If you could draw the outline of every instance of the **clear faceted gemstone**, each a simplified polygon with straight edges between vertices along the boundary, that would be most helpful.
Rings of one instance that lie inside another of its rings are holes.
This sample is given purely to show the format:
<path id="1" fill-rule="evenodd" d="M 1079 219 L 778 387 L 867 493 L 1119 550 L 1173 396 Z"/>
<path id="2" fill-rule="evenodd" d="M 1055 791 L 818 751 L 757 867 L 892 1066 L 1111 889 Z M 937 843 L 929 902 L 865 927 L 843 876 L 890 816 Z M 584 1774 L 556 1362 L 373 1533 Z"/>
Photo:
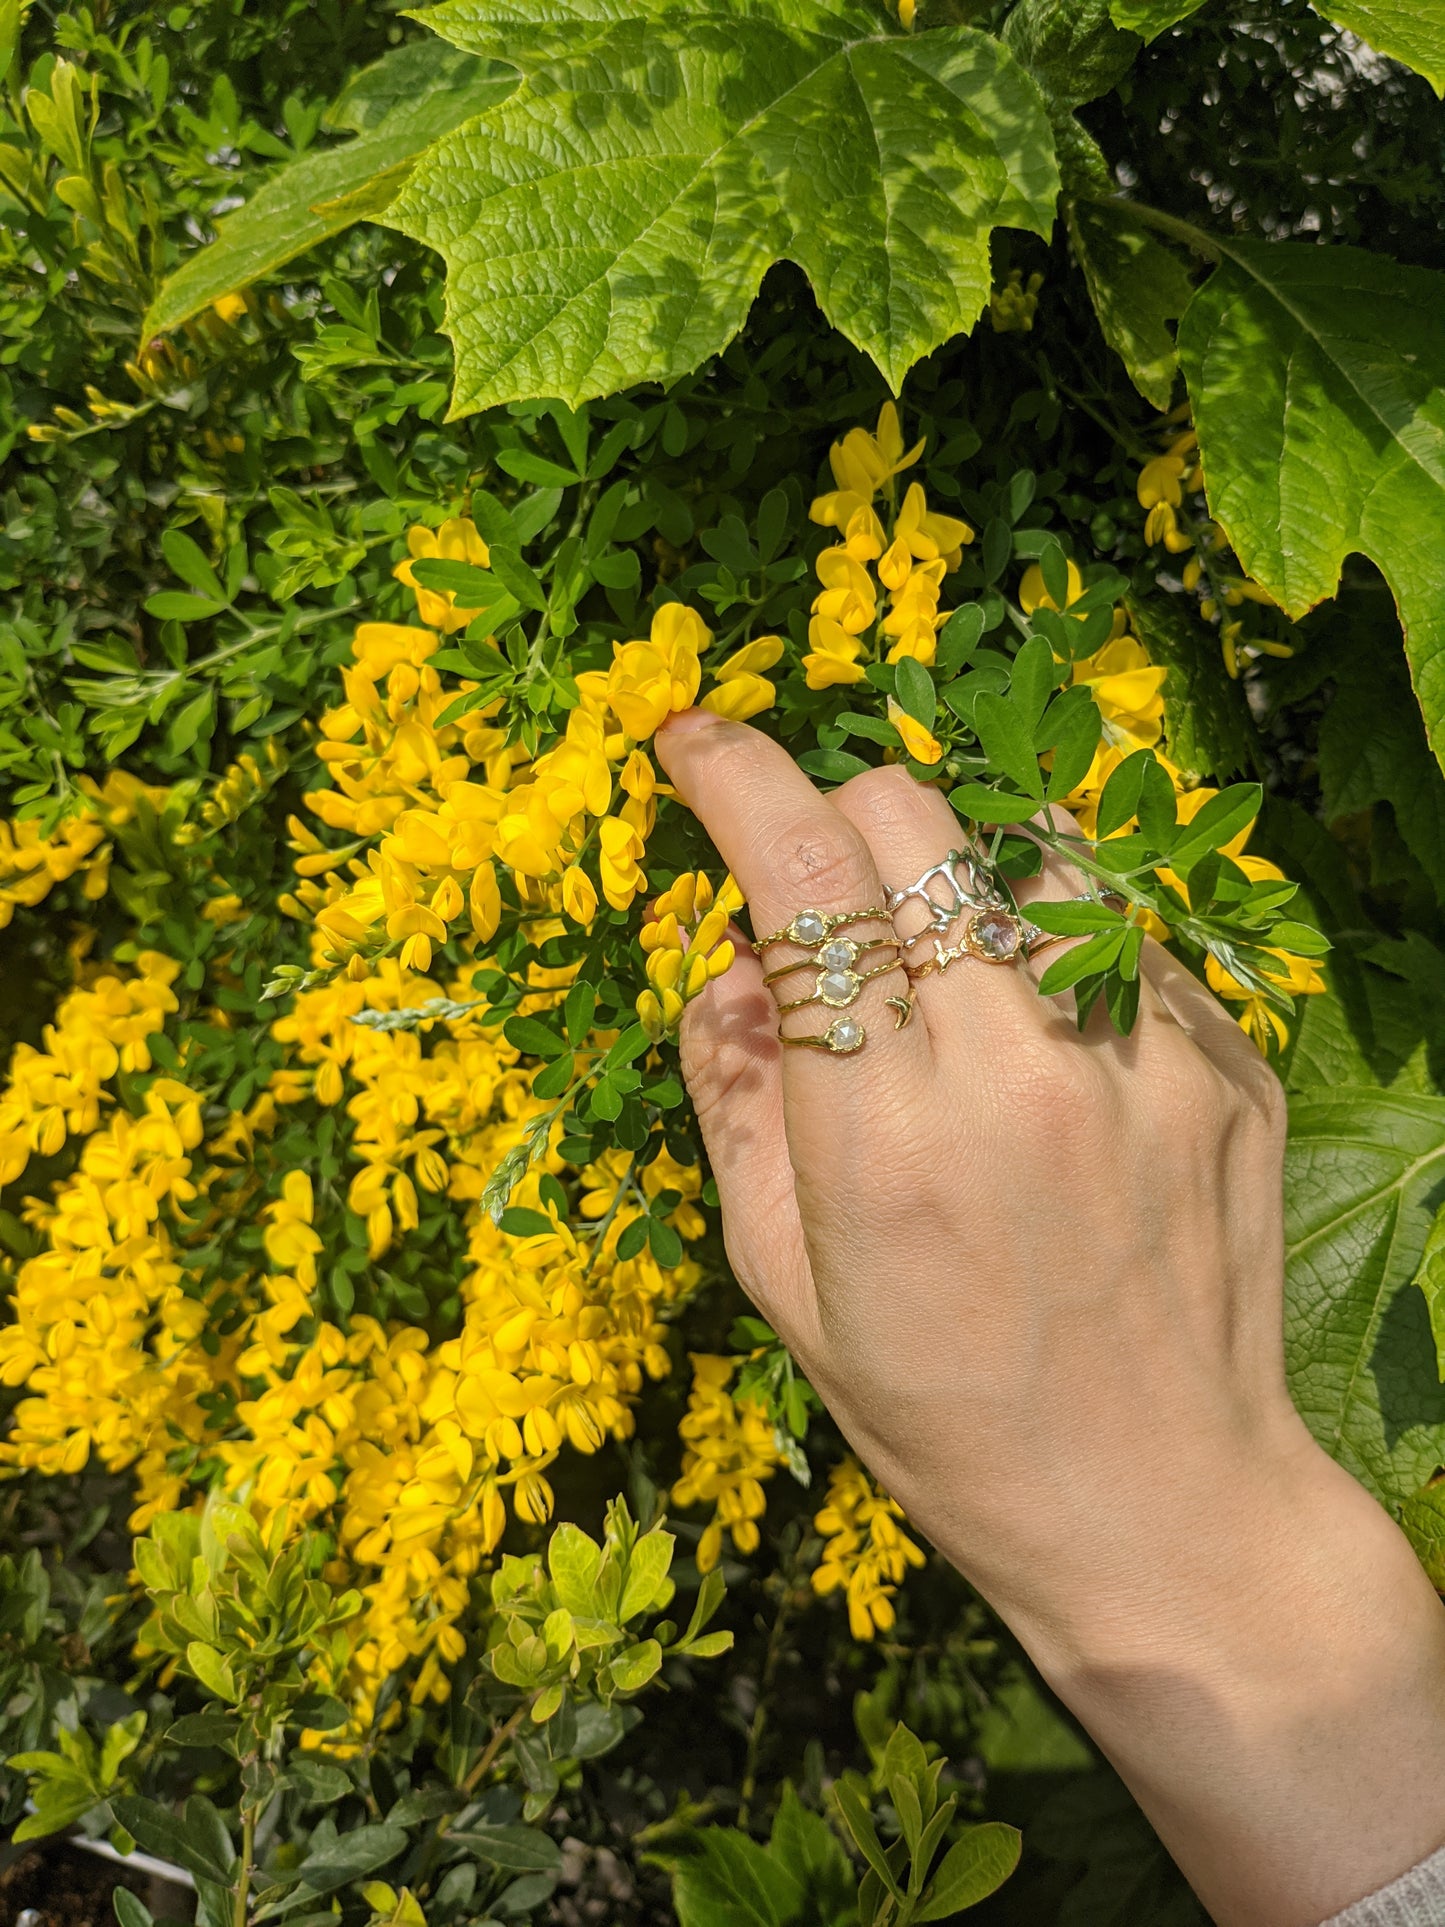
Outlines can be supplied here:
<path id="1" fill-rule="evenodd" d="M 851 970 L 829 970 L 821 973 L 818 980 L 818 994 L 826 1005 L 839 1005 L 849 1003 L 856 997 L 861 987 L 861 979 Z"/>
<path id="2" fill-rule="evenodd" d="M 976 947 L 987 957 L 996 961 L 1008 961 L 1019 951 L 1021 934 L 1018 924 L 1007 912 L 996 910 L 983 912 L 973 920 L 971 931 Z"/>
<path id="3" fill-rule="evenodd" d="M 864 1026 L 856 1018 L 840 1018 L 831 1025 L 828 1034 L 833 1051 L 846 1053 L 860 1049 L 865 1040 Z"/>
<path id="4" fill-rule="evenodd" d="M 792 934 L 801 943 L 809 945 L 820 943 L 827 935 L 826 923 L 822 914 L 816 911 L 808 910 L 798 914 L 793 921 Z"/>
<path id="5" fill-rule="evenodd" d="M 850 970 L 859 955 L 859 946 L 856 941 L 845 938 L 834 938 L 825 944 L 820 953 L 820 960 L 827 969 L 837 971 Z"/>

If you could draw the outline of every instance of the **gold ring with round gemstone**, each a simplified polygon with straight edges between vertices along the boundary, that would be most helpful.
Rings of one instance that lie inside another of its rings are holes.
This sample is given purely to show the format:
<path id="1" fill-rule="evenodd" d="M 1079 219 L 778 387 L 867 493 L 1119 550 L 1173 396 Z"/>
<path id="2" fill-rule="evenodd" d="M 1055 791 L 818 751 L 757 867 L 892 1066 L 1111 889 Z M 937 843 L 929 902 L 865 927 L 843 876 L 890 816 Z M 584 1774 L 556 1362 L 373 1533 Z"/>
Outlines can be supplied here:
<path id="1" fill-rule="evenodd" d="M 886 963 L 862 972 L 848 968 L 837 970 L 820 966 L 816 986 L 811 995 L 778 1005 L 779 1016 L 816 1004 L 822 1004 L 830 1008 L 842 1008 L 854 1003 L 867 983 L 896 969 L 906 968 L 901 957 L 895 956 Z"/>
<path id="2" fill-rule="evenodd" d="M 834 935 L 821 944 L 813 954 L 780 965 L 765 973 L 763 983 L 770 986 L 799 971 L 819 968 L 832 971 L 852 971 L 863 954 L 884 947 L 900 950 L 901 946 L 896 935 L 853 938 Z"/>
<path id="3" fill-rule="evenodd" d="M 841 1055 L 853 1054 L 860 1050 L 866 1042 L 867 1034 L 863 1023 L 854 1016 L 837 1017 L 823 1033 L 781 1037 L 780 1041 L 785 1048 L 814 1048 Z"/>
<path id="4" fill-rule="evenodd" d="M 871 921 L 892 923 L 888 913 L 883 907 L 874 906 L 858 910 L 830 913 L 808 908 L 796 913 L 789 923 L 770 935 L 755 940 L 754 949 L 758 951 L 785 942 L 813 950 L 826 941 L 835 931 L 860 922 Z"/>
<path id="5" fill-rule="evenodd" d="M 973 959 L 994 965 L 1012 965 L 1028 955 L 1027 932 L 1024 921 L 1000 903 L 983 906 L 970 916 L 957 943 L 950 946 L 936 940 L 934 956 L 921 964 L 905 966 L 911 981 L 935 972 L 942 973 L 955 961 Z"/>

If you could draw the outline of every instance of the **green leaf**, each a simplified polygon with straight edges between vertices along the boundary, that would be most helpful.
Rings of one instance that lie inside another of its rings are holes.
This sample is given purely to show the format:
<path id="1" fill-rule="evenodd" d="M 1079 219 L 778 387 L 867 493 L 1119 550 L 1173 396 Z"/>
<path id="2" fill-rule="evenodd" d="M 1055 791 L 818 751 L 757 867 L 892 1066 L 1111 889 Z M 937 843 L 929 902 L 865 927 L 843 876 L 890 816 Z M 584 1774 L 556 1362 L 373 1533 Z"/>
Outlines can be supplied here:
<path id="1" fill-rule="evenodd" d="M 848 1830 L 864 1859 L 887 1891 L 896 1899 L 902 1898 L 902 1891 L 882 1847 L 868 1807 L 856 1786 L 848 1778 L 840 1778 L 832 1788 L 833 1796 Z"/>
<path id="2" fill-rule="evenodd" d="M 1133 63 L 1140 44 L 1137 35 L 1120 30 L 1111 20 L 1108 0 L 1019 0 L 1004 24 L 1002 38 L 1033 75 L 1052 102 L 1061 108 L 1072 108 L 1111 91 Z"/>
<path id="3" fill-rule="evenodd" d="M 1378 53 L 1388 55 L 1425 77 L 1438 95 L 1445 96 L 1445 4 L 1440 0 L 1323 0 L 1314 9 L 1330 21 L 1349 29 Z"/>
<path id="4" fill-rule="evenodd" d="M 525 449 L 503 449 L 497 457 L 498 465 L 506 472 L 520 479 L 544 486 L 565 487 L 575 485 L 581 478 L 573 471 Z"/>
<path id="5" fill-rule="evenodd" d="M 1404 1501 L 1400 1509 L 1400 1520 L 1428 1576 L 1438 1591 L 1445 1592 L 1445 1480 L 1435 1481 Z"/>
<path id="6" fill-rule="evenodd" d="M 536 1829 L 518 1825 L 479 1825 L 452 1829 L 447 1834 L 448 1841 L 465 1847 L 476 1857 L 507 1871 L 524 1872 L 530 1871 L 549 1872 L 560 1870 L 561 1850 L 549 1836 Z"/>
<path id="7" fill-rule="evenodd" d="M 187 1664 L 205 1689 L 216 1698 L 234 1702 L 238 1696 L 237 1684 L 230 1666 L 216 1649 L 200 1641 L 192 1640 L 186 1650 Z"/>
<path id="8" fill-rule="evenodd" d="M 1445 518 L 1445 277 L 1353 248 L 1230 241 L 1220 266 L 1194 298 L 1180 326 L 1179 350 L 1194 408 L 1211 512 L 1225 529 L 1243 565 L 1293 617 L 1334 593 L 1346 555 L 1360 550 L 1378 565 L 1396 596 L 1416 691 L 1437 758 L 1445 759 L 1445 549 L 1437 534 Z"/>
<path id="9" fill-rule="evenodd" d="M 1327 822 L 1359 814 L 1381 800 L 1389 804 L 1400 833 L 1439 895 L 1445 898 L 1445 775 L 1432 755 L 1394 625 L 1381 619 L 1378 596 L 1347 594 L 1341 597 L 1338 622 L 1328 635 L 1311 639 L 1310 654 L 1321 680 L 1327 677 L 1333 692 L 1319 728 L 1318 761 L 1322 808 Z"/>
<path id="10" fill-rule="evenodd" d="M 173 573 L 201 594 L 223 604 L 229 599 L 213 567 L 193 539 L 176 529 L 167 529 L 161 536 L 162 551 Z"/>
<path id="11" fill-rule="evenodd" d="M 1257 783 L 1234 784 L 1209 799 L 1183 828 L 1170 850 L 1170 867 L 1185 878 L 1198 861 L 1208 853 L 1221 849 L 1254 822 L 1262 803 L 1262 789 Z"/>
<path id="12" fill-rule="evenodd" d="M 1414 1281 L 1424 1294 L 1436 1353 L 1438 1376 L 1445 1383 L 1445 1206 L 1441 1206 L 1430 1228 Z"/>
<path id="13" fill-rule="evenodd" d="M 673 1865 L 673 1900 L 680 1927 L 792 1927 L 802 1919 L 808 1892 L 780 1861 L 738 1829 L 713 1827 L 689 1835 L 688 1852 Z"/>
<path id="14" fill-rule="evenodd" d="M 553 1235 L 556 1229 L 552 1220 L 545 1213 L 524 1207 L 510 1207 L 503 1211 L 498 1225 L 504 1234 L 524 1238 L 542 1235 Z"/>
<path id="15" fill-rule="evenodd" d="M 949 792 L 949 801 L 957 811 L 983 823 L 1014 823 L 1028 820 L 1039 812 L 1039 800 L 1032 797 L 1019 797 L 978 784 L 963 784 Z"/>
<path id="16" fill-rule="evenodd" d="M 1035 84 L 996 38 L 964 26 L 906 35 L 866 0 L 759 1 L 738 17 L 699 17 L 679 0 L 576 0 L 545 20 L 504 0 L 448 0 L 420 17 L 460 47 L 516 62 L 529 76 L 515 97 L 441 140 L 418 165 L 385 218 L 447 259 L 448 328 L 457 348 L 455 416 L 523 397 L 560 396 L 570 402 L 689 372 L 738 332 L 767 266 L 784 256 L 805 270 L 827 318 L 875 361 L 894 390 L 916 360 L 971 325 L 989 298 L 989 232 L 999 224 L 1049 234 L 1058 179 L 1049 124 Z"/>
<path id="17" fill-rule="evenodd" d="M 1069 200 L 1064 204 L 1069 236 L 1106 342 L 1119 355 L 1134 386 L 1158 411 L 1168 410 L 1178 369 L 1171 323 L 1177 323 L 1194 292 L 1189 273 L 1181 259 L 1138 219 L 1126 201 Z"/>
<path id="18" fill-rule="evenodd" d="M 600 1610 L 597 1582 L 602 1558 L 601 1548 L 581 1528 L 570 1522 L 564 1522 L 553 1531 L 547 1554 L 548 1567 L 560 1603 L 572 1613 L 583 1616 L 597 1616 Z"/>
<path id="19" fill-rule="evenodd" d="M 317 1851 L 308 1855 L 294 1871 L 294 1876 L 314 1893 L 330 1892 L 383 1867 L 407 1848 L 408 1836 L 403 1827 L 387 1824 L 372 1824 L 350 1829 Z"/>
<path id="20" fill-rule="evenodd" d="M 1110 0 L 1109 13 L 1116 26 L 1134 31 L 1149 41 L 1197 11 L 1204 0 Z"/>
<path id="21" fill-rule="evenodd" d="M 896 666 L 896 699 L 907 714 L 927 728 L 931 728 L 937 714 L 937 699 L 933 681 L 927 669 L 913 657 L 904 655 Z"/>
<path id="22" fill-rule="evenodd" d="M 925 1893 L 924 1903 L 912 1917 L 918 1923 L 940 1920 L 976 1904 L 997 1890 L 1013 1872 L 1021 1854 L 1022 1836 L 1016 1829 L 1001 1822 L 989 1822 L 971 1828 L 949 1849 Z"/>
<path id="23" fill-rule="evenodd" d="M 848 752 L 826 749 L 815 749 L 803 753 L 797 759 L 799 766 L 807 774 L 822 782 L 842 783 L 854 776 L 865 772 L 870 766 L 862 759 Z"/>
<path id="24" fill-rule="evenodd" d="M 655 1676 L 661 1666 L 662 1652 L 659 1642 L 654 1638 L 649 1638 L 627 1648 L 609 1663 L 614 1685 L 621 1691 L 634 1691 L 639 1689 Z"/>
<path id="25" fill-rule="evenodd" d="M 1130 619 L 1152 662 L 1168 670 L 1163 686 L 1165 739 L 1170 758 L 1193 777 L 1221 779 L 1253 769 L 1257 760 L 1257 736 L 1242 682 L 1230 678 L 1225 670 L 1217 632 L 1192 613 L 1181 598 L 1166 595 L 1142 596 L 1129 595 L 1123 600 Z"/>
<path id="26" fill-rule="evenodd" d="M 1039 983 L 1040 995 L 1050 996 L 1072 987 L 1086 977 L 1107 970 L 1118 958 L 1126 932 L 1117 925 L 1113 930 L 1105 930 L 1063 953 L 1046 969 Z"/>
<path id="27" fill-rule="evenodd" d="M 113 1891 L 112 1906 L 119 1927 L 155 1927 L 154 1917 L 147 1906 L 129 1889 L 117 1886 Z"/>
<path id="28" fill-rule="evenodd" d="M 786 1781 L 771 1832 L 768 1854 L 808 1894 L 820 1927 L 840 1927 L 856 1918 L 856 1878 L 842 1845 L 824 1819 L 803 1805 L 791 1783 Z"/>
<path id="29" fill-rule="evenodd" d="M 1032 725 L 1008 699 L 989 691 L 983 691 L 974 704 L 974 721 L 979 740 L 991 764 L 1012 780 L 1018 788 L 1042 801 L 1044 786 L 1033 744 Z"/>
<path id="30" fill-rule="evenodd" d="M 368 91 L 355 81 L 338 105 L 338 124 L 363 126 L 359 136 L 340 145 L 314 148 L 279 171 L 241 208 L 219 220 L 215 242 L 193 254 L 164 282 L 141 327 L 144 339 L 173 330 L 219 298 L 244 287 L 361 219 L 380 214 L 425 149 L 460 123 L 504 100 L 516 87 L 515 73 L 426 40 L 398 48 L 370 71 L 381 83 Z"/>
<path id="31" fill-rule="evenodd" d="M 1309 1093 L 1293 1100 L 1286 1166 L 1286 1354 L 1292 1397 L 1319 1442 L 1386 1503 L 1417 1491 L 1445 1460 L 1445 1389 L 1440 1386 L 1424 1297 L 1410 1286 L 1424 1254 L 1438 1190 L 1445 1181 L 1445 1099 L 1403 1096 L 1371 1088 Z"/>
<path id="32" fill-rule="evenodd" d="M 549 1026 L 532 1017 L 514 1016 L 503 1025 L 503 1033 L 509 1043 L 524 1054 L 549 1059 L 560 1055 L 567 1047 L 564 1039 Z"/>
<path id="33" fill-rule="evenodd" d="M 670 1568 L 675 1541 L 670 1533 L 655 1530 L 642 1535 L 633 1547 L 617 1616 L 620 1622 L 651 1608 L 657 1599 Z"/>
<path id="34" fill-rule="evenodd" d="M 198 1878 L 225 1883 L 229 1878 L 235 1853 L 229 1852 L 224 1859 L 212 1852 L 203 1839 L 193 1839 L 190 1827 L 157 1802 L 134 1795 L 114 1795 L 109 1802 L 115 1817 L 144 1852 L 172 1862 Z"/>

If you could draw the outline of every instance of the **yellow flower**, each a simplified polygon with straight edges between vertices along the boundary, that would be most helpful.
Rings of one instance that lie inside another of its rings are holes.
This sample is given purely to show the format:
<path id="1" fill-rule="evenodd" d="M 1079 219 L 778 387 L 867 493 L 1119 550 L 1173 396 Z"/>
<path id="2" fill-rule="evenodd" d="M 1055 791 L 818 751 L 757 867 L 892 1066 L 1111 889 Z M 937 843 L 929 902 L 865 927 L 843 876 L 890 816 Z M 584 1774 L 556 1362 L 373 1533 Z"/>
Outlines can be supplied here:
<path id="1" fill-rule="evenodd" d="M 406 535 L 410 558 L 393 569 L 394 577 L 412 589 L 416 597 L 419 616 L 428 627 L 449 634 L 467 626 L 480 611 L 476 608 L 458 607 L 453 593 L 426 589 L 417 582 L 413 566 L 416 561 L 433 558 L 463 562 L 482 569 L 490 567 L 489 549 L 470 518 L 454 517 L 444 521 L 436 531 L 422 525 L 413 526 Z"/>
<path id="2" fill-rule="evenodd" d="M 887 706 L 888 720 L 897 730 L 910 757 L 924 764 L 933 765 L 940 761 L 943 754 L 943 747 L 927 728 L 906 712 L 893 698 L 889 696 Z"/>
<path id="3" fill-rule="evenodd" d="M 760 1536 L 757 1522 L 764 1514 L 767 1502 L 762 1487 L 781 1462 L 771 1421 L 762 1403 L 735 1398 L 728 1388 L 737 1365 L 733 1358 L 692 1353 L 693 1385 L 687 1412 L 678 1425 L 684 1445 L 682 1472 L 672 1489 L 672 1502 L 682 1508 L 703 1502 L 714 1507 L 713 1517 L 701 1535 L 696 1556 L 699 1571 L 712 1571 L 721 1556 L 725 1531 L 738 1552 L 746 1554 L 756 1550 Z"/>
<path id="4" fill-rule="evenodd" d="M 649 640 L 614 644 L 614 661 L 607 680 L 607 699 L 627 735 L 636 742 L 649 738 L 669 714 L 692 706 L 701 681 L 700 655 L 712 638 L 696 612 L 679 603 L 667 603 L 654 615 Z"/>
<path id="5" fill-rule="evenodd" d="M 830 450 L 830 462 L 836 489 L 815 499 L 810 508 L 810 518 L 821 525 L 845 528 L 860 509 L 869 507 L 880 489 L 919 459 L 925 444 L 922 439 L 905 452 L 897 406 L 891 401 L 882 405 L 874 435 L 859 427 L 852 430 Z"/>
<path id="6" fill-rule="evenodd" d="M 784 653 L 783 639 L 777 636 L 762 636 L 739 648 L 713 670 L 718 686 L 702 699 L 701 707 L 741 722 L 773 706 L 776 696 L 775 685 L 760 672 L 774 667 Z"/>
<path id="7" fill-rule="evenodd" d="M 701 993 L 708 983 L 725 973 L 735 959 L 735 946 L 725 935 L 730 917 L 742 906 L 742 897 L 730 875 L 716 895 L 704 872 L 684 874 L 652 905 L 640 939 L 647 960 L 648 987 L 639 994 L 636 1007 L 639 1019 L 655 1039 L 676 1028 L 686 1004 Z"/>
<path id="8" fill-rule="evenodd" d="M 894 1625 L 893 1599 L 909 1567 L 922 1568 L 926 1557 L 902 1528 L 903 1510 L 871 1481 L 856 1460 L 848 1458 L 831 1471 L 826 1502 L 813 1521 L 825 1542 L 821 1563 L 812 1575 L 812 1587 L 822 1597 L 839 1589 L 845 1593 L 853 1638 L 864 1641 Z"/>

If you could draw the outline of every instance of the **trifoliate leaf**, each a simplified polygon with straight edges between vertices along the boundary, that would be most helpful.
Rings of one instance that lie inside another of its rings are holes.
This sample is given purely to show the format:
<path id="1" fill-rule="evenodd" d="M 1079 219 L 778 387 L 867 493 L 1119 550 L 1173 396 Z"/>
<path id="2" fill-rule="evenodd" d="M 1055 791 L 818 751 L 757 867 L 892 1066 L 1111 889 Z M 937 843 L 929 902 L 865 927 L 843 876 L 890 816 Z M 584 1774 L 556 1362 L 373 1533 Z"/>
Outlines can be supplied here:
<path id="1" fill-rule="evenodd" d="M 163 285 L 143 323 L 144 339 L 172 330 L 220 298 L 246 286 L 361 219 L 377 217 L 400 188 L 417 157 L 435 140 L 463 121 L 505 98 L 516 87 L 515 75 L 431 40 L 400 48 L 369 71 L 375 84 L 363 89 L 361 74 L 333 110 L 334 124 L 358 128 L 358 137 L 335 146 L 318 146 L 272 176 L 245 205 L 218 221 L 215 242 L 191 255 Z"/>
<path id="2" fill-rule="evenodd" d="M 1229 242 L 1221 265 L 1191 302 L 1179 329 L 1179 352 L 1194 407 L 1209 503 L 1244 566 L 1293 617 L 1334 593 L 1346 555 L 1357 550 L 1369 556 L 1385 574 L 1398 604 L 1415 688 L 1436 756 L 1445 759 L 1445 551 L 1438 534 L 1445 517 L 1445 276 L 1351 248 Z"/>
<path id="3" fill-rule="evenodd" d="M 920 1923 L 945 1919 L 966 1908 L 972 1907 L 998 1889 L 1013 1872 L 1021 1855 L 1022 1835 L 1013 1827 L 1001 1822 L 989 1822 L 971 1827 L 949 1850 L 925 1892 L 923 1904 L 911 1917 Z"/>
<path id="4" fill-rule="evenodd" d="M 1321 1445 L 1383 1500 L 1396 1502 L 1419 1489 L 1445 1460 L 1445 1388 L 1439 1383 L 1425 1299 L 1413 1286 L 1445 1173 L 1445 1100 L 1357 1088 L 1315 1092 L 1293 1100 L 1286 1166 L 1286 1359 L 1293 1400 Z"/>
<path id="5" fill-rule="evenodd" d="M 468 52 L 505 56 L 527 75 L 511 100 L 459 128 L 426 154 L 385 218 L 446 257 L 448 328 L 458 352 L 453 415 L 524 397 L 559 396 L 573 403 L 645 380 L 670 380 L 691 370 L 739 330 L 766 268 L 782 257 L 803 267 L 829 320 L 872 357 L 895 390 L 912 363 L 975 321 L 989 295 L 989 232 L 1001 223 L 1048 234 L 1059 181 L 1046 112 L 1035 84 L 996 38 L 964 26 L 908 35 L 865 0 L 803 0 L 785 9 L 760 0 L 713 13 L 667 0 L 571 0 L 542 26 L 505 0 L 452 0 L 420 17 Z"/>
<path id="6" fill-rule="evenodd" d="M 1169 409 L 1177 368 L 1174 338 L 1169 324 L 1177 322 L 1192 296 L 1192 283 L 1183 261 L 1135 216 L 1127 203 L 1119 200 L 1070 200 L 1065 208 L 1070 238 L 1106 341 L 1119 355 L 1133 384 L 1160 412 Z"/>

